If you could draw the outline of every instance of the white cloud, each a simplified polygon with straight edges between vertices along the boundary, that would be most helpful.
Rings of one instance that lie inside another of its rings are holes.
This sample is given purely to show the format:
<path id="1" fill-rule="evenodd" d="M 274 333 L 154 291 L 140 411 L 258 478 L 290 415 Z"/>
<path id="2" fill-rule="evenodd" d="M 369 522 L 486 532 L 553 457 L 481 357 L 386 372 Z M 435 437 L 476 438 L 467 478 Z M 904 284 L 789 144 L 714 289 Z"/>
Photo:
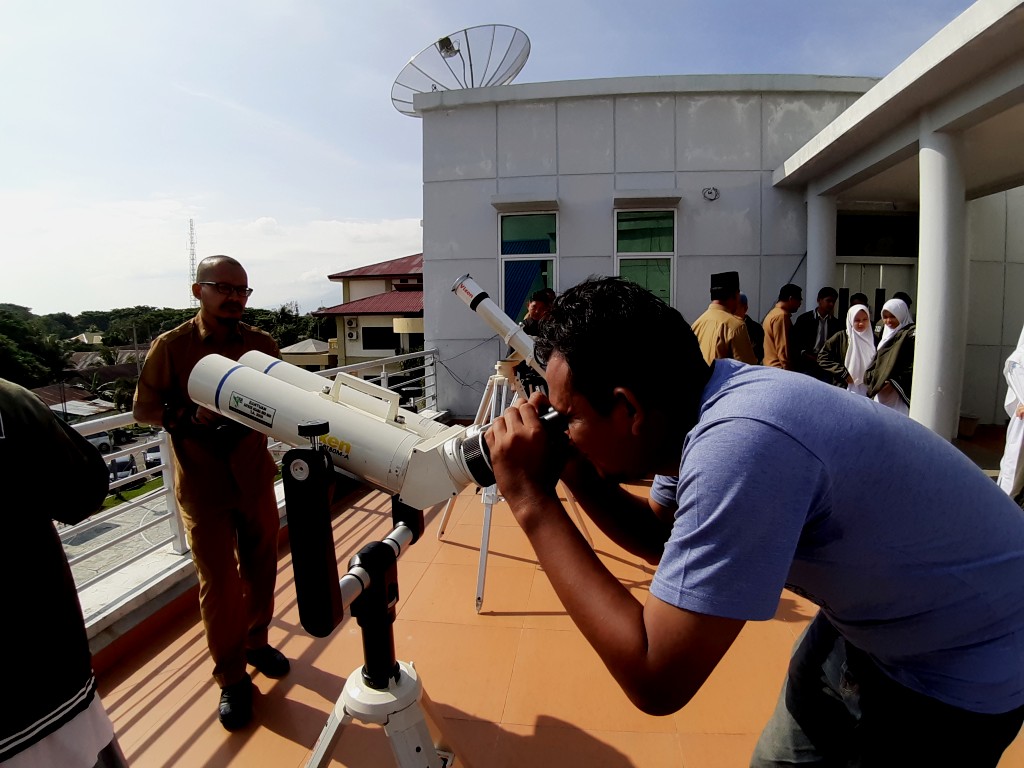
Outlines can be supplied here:
<path id="1" fill-rule="evenodd" d="M 136 201 L 93 201 L 58 192 L 0 193 L 5 256 L 0 291 L 0 301 L 28 306 L 38 314 L 99 310 L 138 305 L 186 307 L 189 299 L 188 219 L 196 219 L 197 259 L 219 252 L 235 256 L 246 266 L 254 292 L 252 307 L 273 307 L 296 300 L 303 312 L 341 301 L 340 286 L 326 280 L 331 273 L 421 251 L 421 229 L 418 219 L 334 220 L 310 219 L 283 223 L 273 216 L 234 220 L 206 220 L 202 207 L 175 199 Z"/>

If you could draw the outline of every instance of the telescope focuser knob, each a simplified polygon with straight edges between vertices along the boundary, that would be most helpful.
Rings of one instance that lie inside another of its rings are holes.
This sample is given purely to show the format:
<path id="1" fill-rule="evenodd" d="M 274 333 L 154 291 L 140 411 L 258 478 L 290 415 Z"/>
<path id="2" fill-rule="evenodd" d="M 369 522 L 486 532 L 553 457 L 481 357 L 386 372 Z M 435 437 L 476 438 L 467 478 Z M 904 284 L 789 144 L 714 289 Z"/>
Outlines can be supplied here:
<path id="1" fill-rule="evenodd" d="M 325 420 L 311 420 L 302 422 L 297 425 L 297 432 L 300 437 L 305 437 L 309 439 L 312 448 L 319 449 L 319 438 L 329 433 L 329 423 Z"/>

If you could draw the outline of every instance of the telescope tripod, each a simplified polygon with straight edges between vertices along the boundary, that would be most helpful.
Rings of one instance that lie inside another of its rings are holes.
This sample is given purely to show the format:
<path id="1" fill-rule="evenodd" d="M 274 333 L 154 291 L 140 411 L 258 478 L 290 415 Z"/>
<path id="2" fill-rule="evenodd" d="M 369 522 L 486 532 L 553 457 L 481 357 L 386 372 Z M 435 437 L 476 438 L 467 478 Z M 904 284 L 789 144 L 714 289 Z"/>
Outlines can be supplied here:
<path id="1" fill-rule="evenodd" d="M 413 664 L 396 660 L 393 626 L 398 598 L 397 558 L 401 551 L 423 535 L 423 512 L 401 503 L 397 496 L 392 497 L 394 530 L 383 540 L 364 546 L 349 562 L 349 570 L 339 579 L 330 519 L 333 467 L 330 457 L 319 445 L 319 437 L 328 432 L 326 422 L 299 424 L 299 434 L 310 438 L 311 447 L 293 449 L 284 456 L 283 475 L 297 597 L 301 624 L 312 635 L 326 638 L 343 619 L 348 608 L 362 630 L 364 664 L 352 671 L 306 763 L 307 768 L 326 768 L 345 726 L 354 721 L 382 725 L 389 740 L 398 768 L 454 768 L 455 751 L 445 742 Z"/>
<path id="2" fill-rule="evenodd" d="M 519 355 L 496 361 L 495 372 L 489 378 L 475 417 L 473 424 L 479 426 L 489 425 L 507 409 L 522 399 L 528 399 L 529 395 L 515 371 L 515 367 L 522 359 Z M 484 508 L 475 602 L 476 612 L 480 612 L 483 602 L 493 504 L 502 500 L 495 483 L 481 490 L 481 498 Z M 571 493 L 564 483 L 560 483 L 583 535 L 592 547 L 593 541 Z M 442 515 L 437 535 L 439 540 L 443 537 L 455 499 L 451 498 L 447 503 Z"/>

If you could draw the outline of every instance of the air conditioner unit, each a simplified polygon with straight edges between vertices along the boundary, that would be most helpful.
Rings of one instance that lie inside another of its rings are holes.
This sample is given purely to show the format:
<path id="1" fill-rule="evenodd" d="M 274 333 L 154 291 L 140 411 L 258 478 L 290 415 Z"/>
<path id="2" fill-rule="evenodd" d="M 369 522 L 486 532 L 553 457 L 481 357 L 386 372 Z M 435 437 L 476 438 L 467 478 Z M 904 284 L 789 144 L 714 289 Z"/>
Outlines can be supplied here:
<path id="1" fill-rule="evenodd" d="M 351 329 L 358 328 L 358 318 L 354 317 L 346 318 L 345 323 L 346 327 Z"/>
<path id="2" fill-rule="evenodd" d="M 358 330 L 353 329 L 347 331 L 346 336 L 347 340 L 352 341 L 358 340 L 359 336 Z"/>

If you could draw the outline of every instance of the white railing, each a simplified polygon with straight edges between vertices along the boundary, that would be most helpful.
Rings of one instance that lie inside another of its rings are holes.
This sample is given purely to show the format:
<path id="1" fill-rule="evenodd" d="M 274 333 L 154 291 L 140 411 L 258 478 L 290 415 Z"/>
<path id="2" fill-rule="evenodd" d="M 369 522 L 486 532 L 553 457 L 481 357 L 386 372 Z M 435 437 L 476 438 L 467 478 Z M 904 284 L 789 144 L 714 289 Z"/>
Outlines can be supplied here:
<path id="1" fill-rule="evenodd" d="M 182 556 L 189 552 L 174 493 L 173 473 L 170 469 L 170 453 L 166 432 L 158 431 L 153 439 L 141 441 L 135 435 L 135 441 L 103 455 L 113 473 L 117 468 L 115 460 L 126 457 L 134 458 L 135 472 L 110 482 L 110 495 L 124 500 L 123 492 L 158 476 L 163 478 L 162 486 L 97 513 L 76 525 L 60 527 L 59 534 L 80 592 L 121 571 L 149 555 L 169 547 L 171 552 Z M 105 431 L 110 435 L 109 444 L 115 445 L 113 431 L 135 423 L 134 417 L 130 412 L 72 425 L 86 437 Z M 159 465 L 146 467 L 146 448 L 159 447 Z"/>
<path id="2" fill-rule="evenodd" d="M 135 456 L 137 473 L 110 482 L 111 496 L 122 496 L 123 490 L 160 475 L 164 481 L 162 487 L 104 510 L 73 526 L 57 526 L 80 593 L 84 590 L 154 553 L 168 549 L 177 555 L 188 555 L 188 547 L 174 492 L 174 473 L 171 467 L 171 454 L 167 433 L 160 429 L 151 440 L 129 444 L 111 451 L 104 456 L 107 462 L 126 456 Z M 368 380 L 399 392 L 403 397 L 405 407 L 411 406 L 416 410 L 436 409 L 437 398 L 436 375 L 436 349 L 396 356 L 319 372 L 328 378 L 340 371 L 356 375 L 369 373 Z M 73 424 L 76 430 L 86 437 L 104 431 L 111 433 L 110 444 L 115 448 L 112 431 L 136 423 L 131 412 Z M 155 445 L 159 446 L 159 466 L 146 467 L 145 450 Z M 289 446 L 269 440 L 269 449 L 279 463 Z"/>
<path id="3" fill-rule="evenodd" d="M 437 410 L 437 384 L 436 367 L 438 354 L 436 349 L 422 351 L 378 359 L 364 363 L 353 364 L 317 372 L 322 376 L 331 377 L 340 372 L 361 376 L 367 380 L 385 388 L 392 389 L 406 396 L 406 401 L 418 411 L 427 410 Z"/>

